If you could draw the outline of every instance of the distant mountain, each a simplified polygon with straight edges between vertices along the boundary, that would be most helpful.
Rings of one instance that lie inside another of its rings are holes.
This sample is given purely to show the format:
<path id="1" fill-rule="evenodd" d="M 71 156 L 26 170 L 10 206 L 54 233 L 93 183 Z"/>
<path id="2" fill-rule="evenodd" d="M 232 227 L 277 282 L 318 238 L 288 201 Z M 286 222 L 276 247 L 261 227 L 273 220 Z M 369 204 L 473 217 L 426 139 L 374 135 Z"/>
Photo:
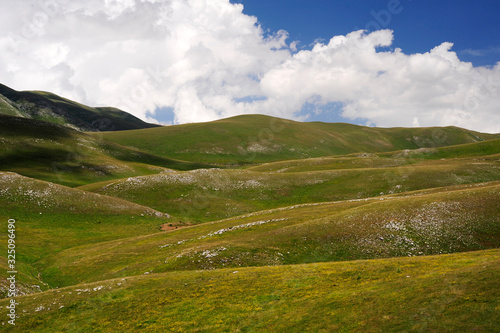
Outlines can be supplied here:
<path id="1" fill-rule="evenodd" d="M 16 91 L 4 85 L 0 84 L 0 114 L 29 118 L 37 120 L 42 120 L 66 126 L 83 131 L 88 131 L 92 132 L 101 131 L 105 131 L 126 130 L 159 127 L 159 125 L 147 123 L 132 115 L 124 111 L 115 108 L 97 107 L 90 107 L 81 104 L 48 92 L 36 91 Z"/>

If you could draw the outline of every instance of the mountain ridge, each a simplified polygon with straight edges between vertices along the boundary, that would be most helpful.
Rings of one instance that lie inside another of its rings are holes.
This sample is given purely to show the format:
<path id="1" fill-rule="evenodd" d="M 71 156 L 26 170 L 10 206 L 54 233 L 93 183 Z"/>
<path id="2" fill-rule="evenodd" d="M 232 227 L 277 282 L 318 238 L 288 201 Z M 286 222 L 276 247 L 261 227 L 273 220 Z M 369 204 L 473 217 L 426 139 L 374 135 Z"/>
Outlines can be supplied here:
<path id="1" fill-rule="evenodd" d="M 147 123 L 124 111 L 114 108 L 98 107 L 94 108 L 75 102 L 52 93 L 40 91 L 17 91 L 0 83 L 0 114 L 43 120 L 77 129 L 83 131 L 93 131 L 128 130 L 135 129 L 157 127 L 161 125 Z"/>

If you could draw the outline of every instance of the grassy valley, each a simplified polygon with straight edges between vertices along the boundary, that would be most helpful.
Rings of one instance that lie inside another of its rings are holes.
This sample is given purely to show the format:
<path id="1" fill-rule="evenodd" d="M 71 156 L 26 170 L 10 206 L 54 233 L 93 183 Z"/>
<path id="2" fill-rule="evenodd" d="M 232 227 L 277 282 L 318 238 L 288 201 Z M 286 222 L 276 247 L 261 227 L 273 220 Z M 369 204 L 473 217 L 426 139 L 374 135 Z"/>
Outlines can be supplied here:
<path id="1" fill-rule="evenodd" d="M 442 189 L 438 192 L 426 193 L 417 192 L 402 196 L 299 205 L 244 215 L 238 217 L 181 229 L 68 249 L 46 259 L 42 266 L 50 269 L 50 275 L 45 280 L 55 286 L 60 287 L 97 279 L 122 277 L 169 271 L 211 269 L 254 266 L 285 265 L 316 262 L 426 255 L 496 248 L 500 245 L 500 227 L 497 222 L 500 209 L 494 205 L 500 201 L 500 184 L 496 182 L 473 186 Z"/>

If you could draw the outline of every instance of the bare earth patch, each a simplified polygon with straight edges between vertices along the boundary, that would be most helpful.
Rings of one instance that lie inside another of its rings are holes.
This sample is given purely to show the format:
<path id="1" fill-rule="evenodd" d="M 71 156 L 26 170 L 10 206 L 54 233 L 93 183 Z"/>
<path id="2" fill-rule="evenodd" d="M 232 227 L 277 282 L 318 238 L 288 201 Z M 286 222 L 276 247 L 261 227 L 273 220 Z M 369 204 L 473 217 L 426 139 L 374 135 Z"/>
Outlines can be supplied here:
<path id="1" fill-rule="evenodd" d="M 170 223 L 165 223 L 161 225 L 160 228 L 163 231 L 169 231 L 179 229 L 185 226 L 174 225 Z"/>

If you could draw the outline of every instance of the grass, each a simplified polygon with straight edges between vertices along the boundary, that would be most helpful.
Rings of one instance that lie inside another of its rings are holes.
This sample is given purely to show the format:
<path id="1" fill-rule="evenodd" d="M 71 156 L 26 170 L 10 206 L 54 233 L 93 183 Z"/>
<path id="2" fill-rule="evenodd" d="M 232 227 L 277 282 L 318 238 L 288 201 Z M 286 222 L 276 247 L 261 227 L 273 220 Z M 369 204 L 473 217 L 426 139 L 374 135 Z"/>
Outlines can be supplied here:
<path id="1" fill-rule="evenodd" d="M 473 158 L 482 160 L 487 159 L 497 159 L 500 155 L 500 138 L 490 140 L 460 145 L 434 148 L 424 148 L 382 153 L 360 153 L 343 156 L 325 157 L 283 161 L 263 164 L 247 168 L 247 170 L 266 172 L 296 172 L 347 169 L 368 168 L 383 168 L 401 166 L 416 164 L 431 160 L 450 159 L 455 159 L 462 158 L 465 162 L 469 158 Z"/>
<path id="2" fill-rule="evenodd" d="M 38 264 L 46 269 L 43 280 L 51 285 L 61 287 L 78 283 L 157 272 L 185 270 L 208 270 L 232 267 L 278 265 L 330 261 L 382 258 L 398 256 L 414 256 L 476 250 L 500 247 L 500 231 L 498 223 L 499 209 L 495 204 L 500 200 L 500 184 L 496 183 L 462 187 L 430 193 L 417 193 L 401 196 L 318 204 L 301 205 L 256 213 L 220 221 L 170 231 L 71 248 L 44 259 Z"/>
<path id="3" fill-rule="evenodd" d="M 500 296 L 500 250 L 485 251 L 426 257 L 326 263 L 272 267 L 260 267 L 206 271 L 175 272 L 103 281 L 54 290 L 17 298 L 21 315 L 15 327 L 4 325 L 4 331 L 53 332 L 56 326 L 59 331 L 76 332 L 90 331 L 99 332 L 131 331 L 154 332 L 329 332 L 333 331 L 348 332 L 432 331 L 447 332 L 491 332 L 500 330 L 498 309 Z M 2 300 L 0 305 L 5 307 L 8 301 Z"/>
<path id="4" fill-rule="evenodd" d="M 38 272 L 36 263 L 42 259 L 64 250 L 75 246 L 158 232 L 161 224 L 172 221 L 162 213 L 149 208 L 118 199 L 81 191 L 75 189 L 24 177 L 13 173 L 0 173 L 0 204 L 2 208 L 0 215 L 0 221 L 6 221 L 10 219 L 16 219 L 17 245 L 17 262 L 22 265 L 18 270 L 27 276 L 36 277 Z M 0 236 L 1 243 L 6 246 L 7 234 L 3 232 Z M 0 276 L 5 278 L 7 270 L 0 270 Z"/>
<path id="5" fill-rule="evenodd" d="M 8 115 L 13 116 L 19 116 L 22 114 L 21 113 L 18 109 L 13 106 L 11 101 L 4 96 L 0 94 L 0 114 Z"/>
<path id="6" fill-rule="evenodd" d="M 163 173 L 158 175 L 143 176 L 82 186 L 80 189 L 117 197 L 160 210 L 165 210 L 192 223 L 199 223 L 217 220 L 246 213 L 296 204 L 333 201 L 364 198 L 436 187 L 492 181 L 500 179 L 500 170 L 495 166 L 499 163 L 494 159 L 480 161 L 470 159 L 424 160 L 413 164 L 398 166 L 398 164 L 409 163 L 393 159 L 377 168 L 356 167 L 315 171 L 289 172 L 259 172 L 251 170 L 228 170 L 218 169 Z M 366 158 L 358 158 L 362 162 L 354 162 L 359 166 Z M 299 161 L 305 165 L 307 161 Z"/>
<path id="7" fill-rule="evenodd" d="M 313 122 L 309 123 L 302 123 L 260 115 L 244 115 L 212 122 L 121 132 L 109 132 L 102 134 L 105 139 L 127 146 L 132 146 L 155 155 L 206 163 L 243 165 L 276 161 L 365 152 L 381 152 L 428 147 L 437 147 L 468 143 L 498 138 L 498 135 L 483 134 L 453 127 L 439 128 L 372 128 L 340 123 L 333 124 Z"/>
<path id="8" fill-rule="evenodd" d="M 241 116 L 214 122 L 125 132 L 88 134 L 35 119 L 25 119 L 0 115 L 0 221 L 16 218 L 16 266 L 20 291 L 17 327 L 7 326 L 5 313 L 8 300 L 0 300 L 0 330 L 44 332 L 116 331 L 269 332 L 464 331 L 498 331 L 500 217 L 500 140 L 495 136 L 454 128 L 369 128 L 345 124 L 300 123 L 263 116 Z M 7 259 L 0 255 L 0 298 L 6 296 Z M 51 94 L 36 92 L 40 96 L 67 105 L 74 103 Z M 123 120 L 120 110 L 104 108 L 94 110 Z M 0 244 L 6 245 L 7 233 L 0 233 Z"/>
<path id="9" fill-rule="evenodd" d="M 156 156 L 120 146 L 65 127 L 41 121 L 0 115 L 0 142 L 2 146 L 0 153 L 0 170 L 13 171 L 26 176 L 70 186 L 77 186 L 100 181 L 140 175 L 158 173 L 168 168 L 183 170 L 189 170 L 207 166 L 197 163 L 180 161 Z"/>

